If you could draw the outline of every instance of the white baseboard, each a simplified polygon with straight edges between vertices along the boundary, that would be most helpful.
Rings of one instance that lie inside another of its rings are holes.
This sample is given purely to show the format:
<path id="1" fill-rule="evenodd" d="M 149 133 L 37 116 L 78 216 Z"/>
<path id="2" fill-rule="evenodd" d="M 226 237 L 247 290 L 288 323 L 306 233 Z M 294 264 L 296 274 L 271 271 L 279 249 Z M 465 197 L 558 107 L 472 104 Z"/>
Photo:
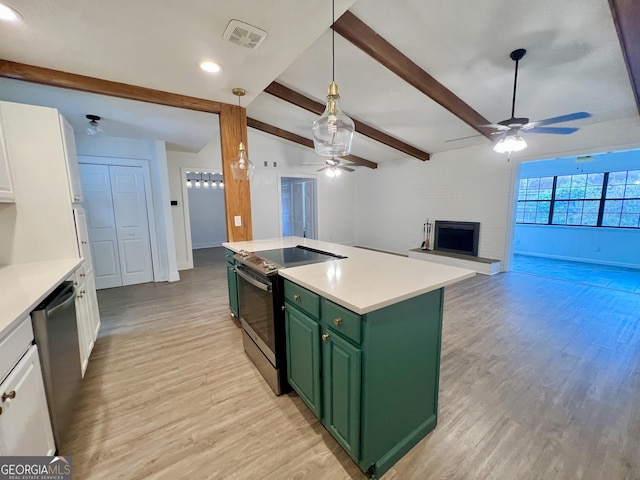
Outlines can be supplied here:
<path id="1" fill-rule="evenodd" d="M 554 255 L 534 253 L 513 251 L 515 255 L 520 255 L 534 257 L 546 258 L 569 261 L 587 263 L 608 266 L 622 267 L 625 268 L 640 269 L 640 265 L 630 264 L 618 262 L 605 261 L 587 258 L 572 257 L 559 255 Z"/>
<path id="2" fill-rule="evenodd" d="M 179 262 L 177 263 L 177 267 L 178 271 L 183 270 L 187 270 L 192 269 L 194 268 L 192 263 L 187 262 L 189 261 L 185 261 L 183 262 Z"/>
<path id="3" fill-rule="evenodd" d="M 180 276 L 178 271 L 174 271 L 176 272 L 171 272 L 169 275 L 168 282 L 175 282 L 180 280 Z"/>

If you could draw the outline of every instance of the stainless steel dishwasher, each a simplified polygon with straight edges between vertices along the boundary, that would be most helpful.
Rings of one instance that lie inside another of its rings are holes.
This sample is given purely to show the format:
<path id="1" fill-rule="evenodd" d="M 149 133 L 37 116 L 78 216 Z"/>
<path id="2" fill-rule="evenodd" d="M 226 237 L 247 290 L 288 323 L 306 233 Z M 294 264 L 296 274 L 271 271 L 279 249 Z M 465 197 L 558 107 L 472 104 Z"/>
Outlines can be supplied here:
<path id="1" fill-rule="evenodd" d="M 82 380 L 77 322 L 75 307 L 76 291 L 71 281 L 66 281 L 54 290 L 31 314 L 36 346 L 38 345 L 45 389 L 55 442 L 57 450 L 61 449 L 61 442 L 72 418 L 76 401 Z"/>

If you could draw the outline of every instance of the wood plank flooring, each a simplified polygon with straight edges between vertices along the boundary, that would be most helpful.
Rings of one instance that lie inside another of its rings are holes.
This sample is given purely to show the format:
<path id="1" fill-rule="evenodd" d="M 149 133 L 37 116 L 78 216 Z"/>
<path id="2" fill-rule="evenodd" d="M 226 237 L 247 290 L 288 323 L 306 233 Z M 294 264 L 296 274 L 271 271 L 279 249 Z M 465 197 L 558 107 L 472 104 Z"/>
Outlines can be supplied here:
<path id="1" fill-rule="evenodd" d="M 481 275 L 446 289 L 438 427 L 383 476 L 384 480 L 442 479 L 575 479 L 640 480 L 640 295 L 511 272 L 489 277 Z M 75 479 L 362 479 L 366 478 L 294 393 L 276 398 L 242 350 L 241 331 L 228 314 L 224 255 L 221 248 L 195 252 L 196 269 L 181 272 L 181 282 L 116 288 L 98 292 L 103 325 L 86 374 L 74 424 L 61 453 L 73 456 Z"/>

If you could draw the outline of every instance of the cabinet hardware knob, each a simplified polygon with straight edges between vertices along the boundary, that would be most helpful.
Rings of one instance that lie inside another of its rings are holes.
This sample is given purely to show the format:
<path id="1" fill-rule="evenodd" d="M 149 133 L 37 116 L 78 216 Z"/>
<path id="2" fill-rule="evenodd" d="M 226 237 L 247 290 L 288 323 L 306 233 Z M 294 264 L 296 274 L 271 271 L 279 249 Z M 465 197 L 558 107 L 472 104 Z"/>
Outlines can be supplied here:
<path id="1" fill-rule="evenodd" d="M 281 309 L 283 312 L 286 311 L 286 307 L 284 304 L 281 308 Z"/>
<path id="2" fill-rule="evenodd" d="M 323 333 L 321 337 L 323 341 L 327 341 L 328 340 L 330 336 L 329 333 Z"/>
<path id="3" fill-rule="evenodd" d="M 299 301 L 301 297 L 299 296 L 301 295 L 295 294 L 294 295 L 294 300 Z"/>
<path id="4" fill-rule="evenodd" d="M 15 390 L 11 390 L 13 391 L 3 393 L 2 398 L 2 402 L 4 402 L 8 399 L 14 399 L 16 396 L 16 394 Z"/>
<path id="5" fill-rule="evenodd" d="M 87 244 L 87 241 L 82 240 L 81 243 L 83 244 Z"/>
<path id="6" fill-rule="evenodd" d="M 340 326 L 343 322 L 342 318 L 335 318 L 333 321 L 334 325 L 336 326 Z"/>
<path id="7" fill-rule="evenodd" d="M 80 277 L 84 277 L 87 275 L 85 273 L 81 273 L 80 276 Z"/>
<path id="8" fill-rule="evenodd" d="M 75 281 L 73 282 L 74 286 L 78 286 L 78 282 Z"/>

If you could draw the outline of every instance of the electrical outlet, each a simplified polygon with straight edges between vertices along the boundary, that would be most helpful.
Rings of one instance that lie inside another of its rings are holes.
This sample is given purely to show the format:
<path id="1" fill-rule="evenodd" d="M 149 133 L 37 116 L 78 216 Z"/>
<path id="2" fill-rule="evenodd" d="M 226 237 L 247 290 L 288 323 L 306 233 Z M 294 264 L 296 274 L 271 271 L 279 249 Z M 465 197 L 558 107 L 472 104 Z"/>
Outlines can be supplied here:
<path id="1" fill-rule="evenodd" d="M 234 222 L 236 227 L 238 227 L 242 226 L 241 217 L 242 216 L 234 216 Z"/>

